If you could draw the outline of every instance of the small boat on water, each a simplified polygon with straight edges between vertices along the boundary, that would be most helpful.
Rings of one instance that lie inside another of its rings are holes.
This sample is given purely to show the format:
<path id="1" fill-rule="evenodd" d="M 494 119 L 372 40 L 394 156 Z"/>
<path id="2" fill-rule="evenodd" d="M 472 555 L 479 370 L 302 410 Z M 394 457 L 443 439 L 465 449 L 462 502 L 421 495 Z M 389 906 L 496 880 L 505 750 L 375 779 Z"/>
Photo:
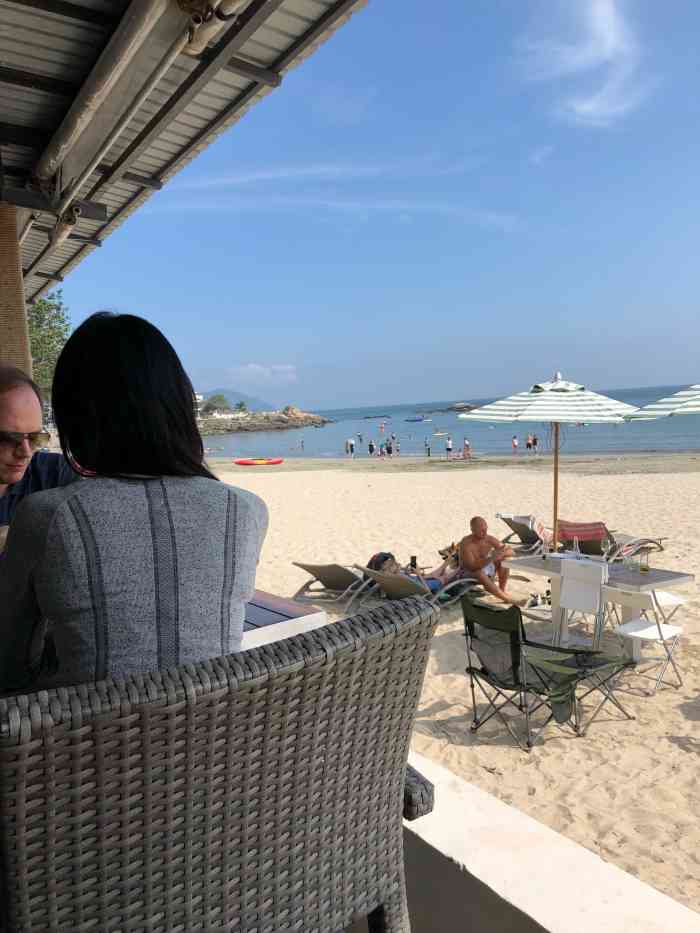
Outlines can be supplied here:
<path id="1" fill-rule="evenodd" d="M 437 437 L 447 436 L 448 432 L 444 431 L 440 431 L 442 432 L 434 432 L 432 436 Z"/>
<path id="2" fill-rule="evenodd" d="M 423 416 L 417 416 L 415 417 L 405 418 L 404 421 L 407 422 L 415 422 L 419 423 L 428 422 L 432 422 L 432 418 L 427 418 Z"/>

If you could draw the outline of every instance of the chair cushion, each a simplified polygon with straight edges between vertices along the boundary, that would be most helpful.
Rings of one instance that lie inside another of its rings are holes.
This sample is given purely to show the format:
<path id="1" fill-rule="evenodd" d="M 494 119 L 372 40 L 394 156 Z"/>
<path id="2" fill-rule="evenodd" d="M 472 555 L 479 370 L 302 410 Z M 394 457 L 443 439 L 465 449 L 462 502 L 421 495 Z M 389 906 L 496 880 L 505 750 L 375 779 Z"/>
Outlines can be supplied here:
<path id="1" fill-rule="evenodd" d="M 625 623 L 617 627 L 616 632 L 624 636 L 648 640 L 660 640 L 659 633 L 659 629 L 655 623 L 652 623 L 645 619 L 640 618 Z M 661 630 L 664 640 L 669 640 L 682 633 L 682 628 L 673 625 L 661 624 Z"/>

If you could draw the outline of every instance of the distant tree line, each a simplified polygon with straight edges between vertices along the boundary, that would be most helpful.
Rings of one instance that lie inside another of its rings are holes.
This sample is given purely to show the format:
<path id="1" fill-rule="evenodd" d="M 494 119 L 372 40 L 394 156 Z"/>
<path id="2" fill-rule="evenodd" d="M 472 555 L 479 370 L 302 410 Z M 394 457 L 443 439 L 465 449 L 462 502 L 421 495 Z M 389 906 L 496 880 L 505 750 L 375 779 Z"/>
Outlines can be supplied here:
<path id="1" fill-rule="evenodd" d="M 210 414 L 216 411 L 230 412 L 232 409 L 226 397 L 222 394 L 215 394 L 205 401 L 201 408 L 202 415 Z M 234 406 L 234 410 L 238 412 L 247 412 L 247 406 L 245 402 L 240 401 Z"/>

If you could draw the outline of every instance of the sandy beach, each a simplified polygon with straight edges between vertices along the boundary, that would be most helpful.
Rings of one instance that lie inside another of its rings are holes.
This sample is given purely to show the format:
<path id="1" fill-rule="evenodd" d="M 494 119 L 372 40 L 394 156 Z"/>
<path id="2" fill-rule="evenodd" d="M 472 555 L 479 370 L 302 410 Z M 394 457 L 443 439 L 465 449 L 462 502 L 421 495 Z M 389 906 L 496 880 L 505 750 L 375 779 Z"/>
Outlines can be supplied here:
<path id="1" fill-rule="evenodd" d="M 683 688 L 664 688 L 654 697 L 626 695 L 625 703 L 636 718 L 630 722 L 603 716 L 582 740 L 551 727 L 530 755 L 517 749 L 501 727 L 494 723 L 471 735 L 468 682 L 464 672 L 466 657 L 460 608 L 444 611 L 435 637 L 413 739 L 413 748 L 692 908 L 700 911 L 700 829 L 696 817 L 700 802 L 697 773 L 700 756 L 700 599 L 696 585 L 680 591 L 688 601 L 677 617 L 685 631 L 676 655 L 684 680 Z M 463 536 L 470 515 L 485 515 L 492 532 L 501 537 L 508 531 L 495 517 L 496 512 L 533 512 L 551 521 L 551 466 L 543 456 L 537 464 L 501 460 L 472 464 L 416 461 L 299 461 L 277 468 L 242 469 L 220 461 L 212 464 L 222 480 L 256 492 L 269 504 L 270 526 L 258 572 L 259 588 L 290 596 L 306 578 L 290 561 L 362 563 L 378 550 L 390 550 L 403 560 L 415 553 L 421 565 L 439 564 L 438 548 Z M 573 520 L 605 520 L 609 527 L 631 533 L 668 536 L 665 553 L 653 555 L 652 565 L 700 574 L 700 538 L 696 522 L 700 504 L 700 458 L 696 453 L 663 456 L 591 457 L 565 459 L 561 481 L 561 517 Z M 525 595 L 542 585 L 535 579 L 512 587 Z"/>

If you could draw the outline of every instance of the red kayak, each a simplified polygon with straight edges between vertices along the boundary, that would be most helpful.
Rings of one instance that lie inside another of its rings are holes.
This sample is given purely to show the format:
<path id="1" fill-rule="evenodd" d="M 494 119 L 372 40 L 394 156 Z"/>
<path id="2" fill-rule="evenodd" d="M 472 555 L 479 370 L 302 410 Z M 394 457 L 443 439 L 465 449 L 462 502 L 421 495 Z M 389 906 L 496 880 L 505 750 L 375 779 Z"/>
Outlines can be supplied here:
<path id="1" fill-rule="evenodd" d="M 283 458 L 258 458 L 252 459 L 240 458 L 233 461 L 236 465 L 247 466 L 270 465 L 276 465 L 283 462 Z"/>

